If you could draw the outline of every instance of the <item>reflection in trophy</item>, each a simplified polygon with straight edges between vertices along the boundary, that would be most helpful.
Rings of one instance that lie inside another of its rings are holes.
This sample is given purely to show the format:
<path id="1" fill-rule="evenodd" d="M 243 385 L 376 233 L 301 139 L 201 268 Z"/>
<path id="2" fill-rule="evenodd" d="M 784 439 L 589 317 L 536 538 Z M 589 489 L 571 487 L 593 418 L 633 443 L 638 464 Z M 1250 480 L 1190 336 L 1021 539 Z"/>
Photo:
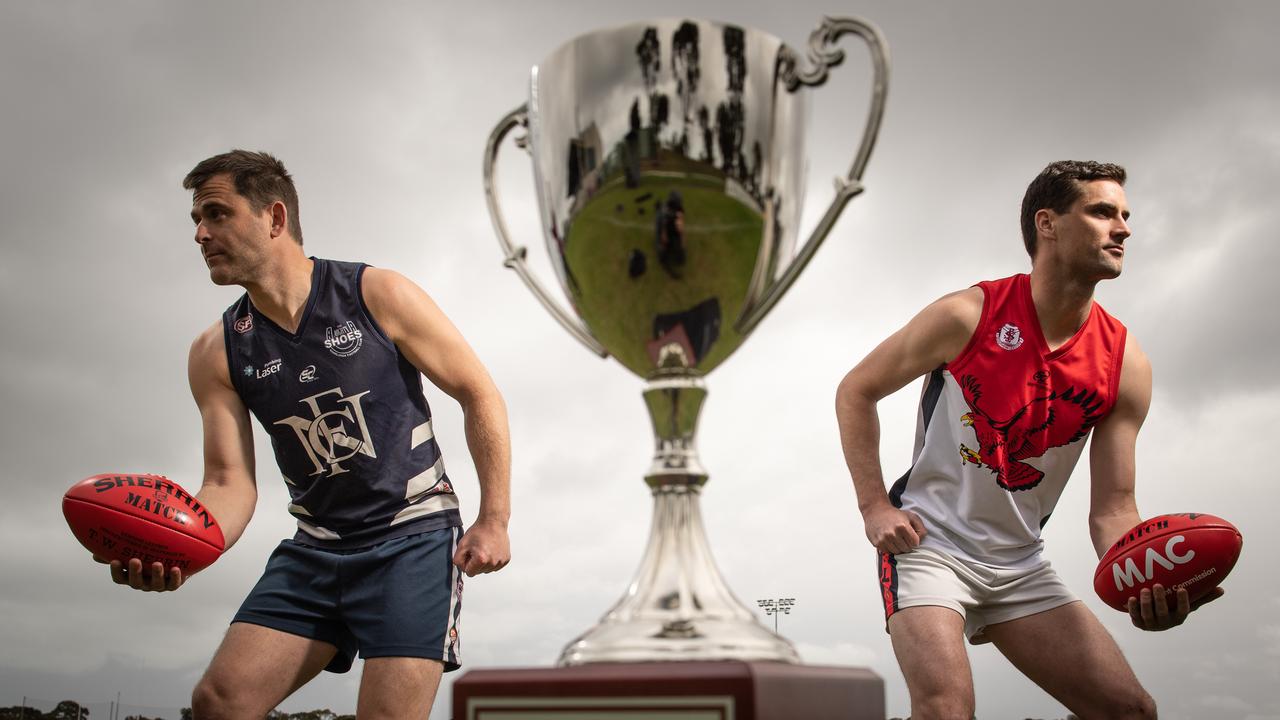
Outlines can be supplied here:
<path id="1" fill-rule="evenodd" d="M 877 28 L 857 19 L 826 19 L 812 35 L 807 63 L 777 39 L 759 31 L 705 21 L 667 19 L 593 32 L 566 43 L 533 69 L 529 103 L 506 116 L 489 137 L 484 170 L 489 209 L 507 261 L 566 330 L 594 352 L 612 357 L 647 382 L 643 395 L 652 420 L 657 450 L 645 479 L 656 499 L 649 542 L 634 579 L 620 601 L 592 628 L 564 648 L 559 664 L 669 660 L 765 660 L 799 662 L 792 644 L 765 628 L 728 588 L 714 562 L 701 520 L 699 494 L 708 477 L 695 448 L 695 430 L 706 391 L 702 378 L 731 355 L 798 276 L 830 230 L 846 203 L 863 189 L 859 181 L 879 128 L 887 85 L 887 48 Z M 867 41 L 874 70 L 869 116 L 851 171 L 837 182 L 836 196 L 809 239 L 797 247 L 804 181 L 805 85 L 820 85 L 844 56 L 833 44 L 850 32 Z M 542 223 L 553 267 L 572 311 L 543 287 L 525 264 L 525 249 L 512 247 L 495 197 L 493 168 L 501 141 L 516 126 L 527 126 Z"/>

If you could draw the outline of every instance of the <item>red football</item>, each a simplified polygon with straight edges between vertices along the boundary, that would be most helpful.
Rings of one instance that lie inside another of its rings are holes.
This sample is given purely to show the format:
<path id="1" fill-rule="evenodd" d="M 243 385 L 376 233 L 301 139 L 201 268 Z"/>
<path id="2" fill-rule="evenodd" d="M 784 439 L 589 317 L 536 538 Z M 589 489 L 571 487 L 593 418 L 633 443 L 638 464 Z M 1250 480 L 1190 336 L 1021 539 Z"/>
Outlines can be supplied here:
<path id="1" fill-rule="evenodd" d="M 1104 602 L 1115 609 L 1125 611 L 1128 598 L 1138 596 L 1141 590 L 1157 583 L 1172 591 L 1185 586 L 1193 602 L 1220 584 L 1236 563 L 1242 548 L 1242 535 L 1232 524 L 1216 516 L 1200 513 L 1183 513 L 1157 516 L 1141 523 L 1127 533 L 1102 557 L 1094 576 L 1095 591 Z"/>
<path id="2" fill-rule="evenodd" d="M 136 556 L 148 567 L 157 560 L 167 568 L 175 566 L 181 569 L 184 576 L 195 573 L 215 561 L 225 549 L 224 537 L 214 517 L 201 503 L 174 482 L 162 476 L 146 474 L 103 474 L 93 476 L 74 485 L 65 493 L 62 504 L 64 516 L 77 540 L 94 554 L 105 559 L 126 562 Z"/>

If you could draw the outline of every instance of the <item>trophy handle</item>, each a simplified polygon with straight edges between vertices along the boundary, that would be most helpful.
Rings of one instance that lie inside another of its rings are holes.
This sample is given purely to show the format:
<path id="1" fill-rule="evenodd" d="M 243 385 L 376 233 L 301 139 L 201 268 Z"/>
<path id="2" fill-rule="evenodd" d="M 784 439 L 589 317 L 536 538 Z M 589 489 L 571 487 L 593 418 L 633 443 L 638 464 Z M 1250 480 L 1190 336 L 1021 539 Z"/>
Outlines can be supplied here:
<path id="1" fill-rule="evenodd" d="M 551 315 L 575 338 L 594 353 L 605 359 L 610 354 L 582 322 L 560 305 L 531 272 L 526 262 L 527 247 L 513 247 L 499 204 L 494 179 L 494 168 L 500 144 L 507 134 L 517 126 L 526 127 L 528 118 L 527 105 L 521 105 L 501 119 L 491 133 L 486 144 L 483 169 L 484 190 L 492 223 L 505 257 L 504 265 L 515 271 Z M 517 138 L 517 144 L 523 146 L 525 138 Z"/>
<path id="2" fill-rule="evenodd" d="M 866 42 L 870 51 L 874 72 L 871 102 L 862 140 L 852 165 L 846 176 L 835 178 L 835 197 L 811 235 L 779 278 L 767 286 L 763 274 L 751 287 L 736 329 L 744 335 L 752 331 L 794 282 L 829 233 L 847 203 L 865 189 L 860 180 L 876 140 L 883 115 L 887 92 L 889 59 L 886 40 L 877 27 L 860 19 L 824 17 L 819 27 L 810 35 L 808 59 L 813 68 L 807 71 L 799 70 L 796 55 L 785 48 L 780 64 L 780 74 L 789 91 L 794 91 L 802 85 L 817 87 L 825 83 L 829 68 L 839 65 L 844 59 L 844 52 L 832 46 L 845 34 L 855 33 Z"/>

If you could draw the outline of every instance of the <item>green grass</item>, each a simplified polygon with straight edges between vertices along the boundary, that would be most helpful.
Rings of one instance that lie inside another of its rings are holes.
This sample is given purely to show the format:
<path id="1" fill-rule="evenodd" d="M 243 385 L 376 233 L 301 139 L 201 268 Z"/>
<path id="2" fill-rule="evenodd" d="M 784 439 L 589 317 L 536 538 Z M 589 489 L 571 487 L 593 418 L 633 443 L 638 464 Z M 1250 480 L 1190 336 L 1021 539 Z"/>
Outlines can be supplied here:
<path id="1" fill-rule="evenodd" d="M 576 282 L 575 306 L 595 335 L 618 361 L 643 378 L 654 369 L 645 345 L 651 340 L 655 315 L 684 311 L 710 298 L 718 297 L 722 314 L 718 337 L 696 368 L 703 375 L 728 357 L 743 341 L 732 327 L 740 314 L 761 241 L 763 220 L 755 210 L 723 194 L 723 181 L 706 175 L 673 174 L 669 176 L 645 175 L 638 188 L 628 189 L 616 178 L 585 205 L 572 222 L 566 238 L 566 266 Z M 666 199 L 672 189 L 680 192 L 684 200 L 686 261 L 675 279 L 659 264 L 654 241 L 655 203 Z M 646 254 L 647 272 L 635 279 L 628 277 L 628 263 L 634 249 Z M 646 194 L 652 197 L 640 203 L 635 199 Z"/>

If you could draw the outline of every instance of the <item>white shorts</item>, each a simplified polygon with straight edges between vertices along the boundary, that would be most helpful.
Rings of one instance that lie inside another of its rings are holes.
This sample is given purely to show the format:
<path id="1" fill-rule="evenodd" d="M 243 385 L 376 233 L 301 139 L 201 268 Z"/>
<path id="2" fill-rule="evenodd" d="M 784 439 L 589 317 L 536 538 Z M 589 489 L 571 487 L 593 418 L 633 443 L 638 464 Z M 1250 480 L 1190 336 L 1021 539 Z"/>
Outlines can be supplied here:
<path id="1" fill-rule="evenodd" d="M 1076 601 L 1076 596 L 1071 593 L 1047 561 L 1029 570 L 997 568 L 957 558 L 935 549 L 919 547 L 910 552 L 896 555 L 879 553 L 880 586 L 887 621 L 897 611 L 916 606 L 939 606 L 953 609 L 965 619 L 965 635 L 973 645 L 989 642 L 984 633 L 986 626 L 1009 621 L 1046 611 Z"/>

